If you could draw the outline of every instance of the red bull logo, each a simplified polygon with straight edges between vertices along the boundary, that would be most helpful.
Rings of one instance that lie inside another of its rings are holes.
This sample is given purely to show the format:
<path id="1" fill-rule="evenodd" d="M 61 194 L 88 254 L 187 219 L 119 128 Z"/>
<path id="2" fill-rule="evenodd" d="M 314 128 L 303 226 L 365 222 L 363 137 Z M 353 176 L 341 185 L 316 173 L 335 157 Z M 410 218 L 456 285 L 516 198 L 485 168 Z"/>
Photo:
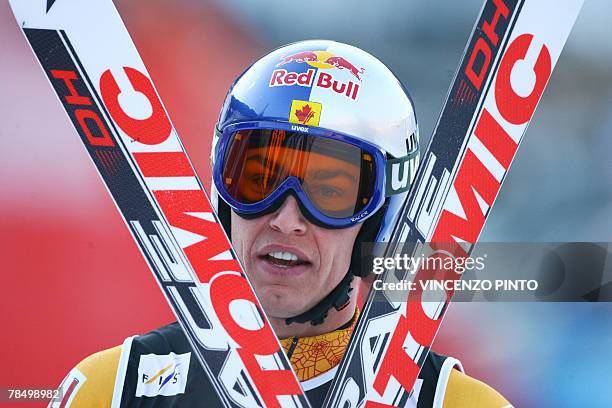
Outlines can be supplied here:
<path id="1" fill-rule="evenodd" d="M 314 75 L 315 69 L 310 69 L 304 73 L 289 72 L 285 69 L 281 68 L 273 71 L 270 80 L 269 86 L 291 86 L 295 85 L 309 87 L 315 86 L 320 88 L 329 89 L 335 93 L 342 94 L 354 100 L 357 99 L 360 85 L 353 81 L 343 81 L 336 78 L 331 73 L 319 71 L 316 76 Z M 334 68 L 347 71 L 349 73 L 359 81 L 361 81 L 361 75 L 365 72 L 364 68 L 358 68 L 343 57 L 335 55 L 326 51 L 304 51 L 302 52 L 282 57 L 280 62 L 275 66 L 280 67 L 292 62 L 301 63 L 305 63 L 313 67 L 321 69 L 330 69 Z"/>
<path id="2" fill-rule="evenodd" d="M 346 70 L 352 74 L 356 78 L 361 82 L 361 74 L 363 74 L 365 70 L 364 68 L 358 68 L 343 57 L 334 55 L 332 53 L 325 51 L 304 51 L 302 52 L 282 57 L 282 61 L 275 66 L 279 67 L 291 62 L 306 63 L 314 67 L 326 69 L 329 68 L 336 68 L 342 70 Z"/>

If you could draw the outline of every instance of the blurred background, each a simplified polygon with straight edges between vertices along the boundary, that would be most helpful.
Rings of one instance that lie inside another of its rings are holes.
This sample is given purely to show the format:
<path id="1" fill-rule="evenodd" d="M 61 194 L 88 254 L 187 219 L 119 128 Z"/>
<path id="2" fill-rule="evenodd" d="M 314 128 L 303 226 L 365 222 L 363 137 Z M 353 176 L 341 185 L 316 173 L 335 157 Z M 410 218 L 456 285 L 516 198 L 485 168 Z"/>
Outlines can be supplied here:
<path id="1" fill-rule="evenodd" d="M 148 331 L 174 320 L 144 261 L 15 22 L 6 0 L 0 1 L 0 250 L 3 266 L 0 304 L 1 350 L 0 387 L 19 386 L 55 387 L 73 365 L 90 353 L 122 343 L 124 337 Z M 209 156 L 212 131 L 225 93 L 235 77 L 259 56 L 280 45 L 302 39 L 327 38 L 349 43 L 375 54 L 393 70 L 411 92 L 417 108 L 423 146 L 426 146 L 465 44 L 481 6 L 481 0 L 419 2 L 394 0 L 286 3 L 280 0 L 241 1 L 149 0 L 145 2 L 125 1 L 115 2 L 205 186 L 210 185 Z M 482 242 L 573 241 L 612 242 L 612 48 L 611 3 L 605 0 L 587 0 L 556 68 L 483 233 Z M 456 303 L 451 306 L 433 348 L 461 359 L 468 373 L 492 385 L 518 407 L 612 407 L 612 395 L 608 390 L 612 377 L 612 303 Z"/>

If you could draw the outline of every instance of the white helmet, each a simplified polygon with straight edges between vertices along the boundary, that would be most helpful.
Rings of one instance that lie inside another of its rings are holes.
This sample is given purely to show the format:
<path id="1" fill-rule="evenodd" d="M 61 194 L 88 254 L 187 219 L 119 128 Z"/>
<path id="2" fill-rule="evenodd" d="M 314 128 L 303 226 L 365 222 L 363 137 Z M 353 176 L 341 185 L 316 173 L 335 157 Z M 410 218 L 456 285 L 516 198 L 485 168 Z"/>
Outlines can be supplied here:
<path id="1" fill-rule="evenodd" d="M 234 82 L 227 95 L 216 127 L 211 157 L 213 180 L 211 191 L 212 204 L 229 236 L 230 230 L 230 208 L 242 217 L 254 217 L 277 210 L 288 195 L 295 197 L 304 215 L 312 222 L 328 228 L 342 228 L 364 222 L 356 241 L 350 269 L 343 281 L 318 305 L 309 311 L 288 321 L 321 323 L 332 306 L 341 309 L 348 301 L 352 275 L 364 276 L 359 265 L 361 242 L 386 242 L 390 236 L 418 166 L 418 127 L 412 100 L 400 82 L 384 64 L 371 55 L 353 46 L 326 40 L 314 40 L 294 43 L 274 50 L 254 63 Z M 322 184 L 315 176 L 323 167 L 337 169 L 333 183 Z M 261 173 L 251 174 L 252 166 L 245 166 L 249 152 L 256 152 L 259 161 L 257 167 Z"/>

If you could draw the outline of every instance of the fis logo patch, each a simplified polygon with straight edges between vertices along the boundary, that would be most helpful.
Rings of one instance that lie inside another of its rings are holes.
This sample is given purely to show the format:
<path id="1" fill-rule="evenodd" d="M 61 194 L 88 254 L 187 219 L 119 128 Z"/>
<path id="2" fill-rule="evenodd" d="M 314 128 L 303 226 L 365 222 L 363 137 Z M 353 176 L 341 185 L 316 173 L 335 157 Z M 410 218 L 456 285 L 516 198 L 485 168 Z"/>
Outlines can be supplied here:
<path id="1" fill-rule="evenodd" d="M 147 396 L 152 397 L 160 395 L 165 396 L 170 396 L 184 393 L 187 381 L 190 358 L 190 352 L 186 353 L 180 354 L 171 353 L 166 355 L 159 355 L 153 354 L 141 355 L 138 368 L 138 379 L 135 397 Z"/>
<path id="2" fill-rule="evenodd" d="M 308 101 L 294 100 L 293 99 L 289 116 L 289 122 L 299 124 L 314 126 L 318 126 L 322 107 L 321 103 L 314 102 Z"/>

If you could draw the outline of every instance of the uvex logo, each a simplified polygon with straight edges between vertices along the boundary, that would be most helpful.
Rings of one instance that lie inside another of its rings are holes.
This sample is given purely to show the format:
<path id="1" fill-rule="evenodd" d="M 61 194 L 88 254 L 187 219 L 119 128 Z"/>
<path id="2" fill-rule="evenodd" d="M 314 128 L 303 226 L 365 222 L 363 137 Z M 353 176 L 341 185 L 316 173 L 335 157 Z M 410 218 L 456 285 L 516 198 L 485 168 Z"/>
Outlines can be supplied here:
<path id="1" fill-rule="evenodd" d="M 385 192 L 386 196 L 403 193 L 409 189 L 414 173 L 415 164 L 413 160 L 416 155 L 416 151 L 415 154 L 411 154 L 397 159 L 388 159 L 386 166 L 386 181 Z"/>

